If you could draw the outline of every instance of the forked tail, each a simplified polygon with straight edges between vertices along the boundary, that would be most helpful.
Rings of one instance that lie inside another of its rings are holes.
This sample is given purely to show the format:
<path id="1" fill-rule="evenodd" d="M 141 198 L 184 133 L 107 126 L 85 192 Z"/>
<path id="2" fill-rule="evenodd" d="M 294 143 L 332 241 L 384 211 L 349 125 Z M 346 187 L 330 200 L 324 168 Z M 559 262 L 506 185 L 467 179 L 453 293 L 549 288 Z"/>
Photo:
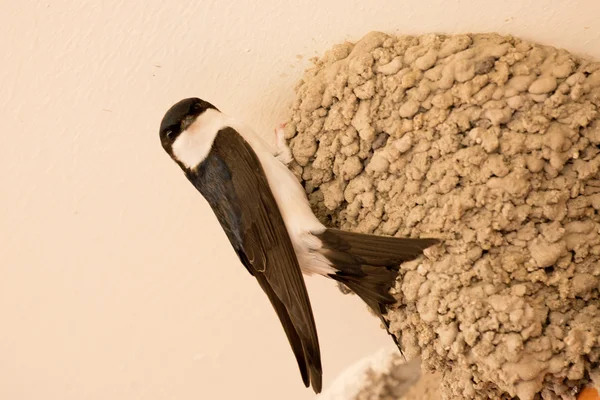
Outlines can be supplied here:
<path id="1" fill-rule="evenodd" d="M 371 235 L 343 231 L 336 229 L 328 229 L 317 237 L 323 242 L 321 253 L 330 260 L 338 272 L 330 274 L 331 278 L 342 283 L 355 293 L 378 315 L 389 331 L 389 324 L 383 316 L 388 305 L 395 303 L 395 299 L 390 293 L 390 289 L 394 286 L 401 262 L 413 260 L 422 254 L 425 249 L 440 242 L 436 239 L 418 239 Z M 399 346 L 397 339 L 393 336 L 395 342 Z"/>

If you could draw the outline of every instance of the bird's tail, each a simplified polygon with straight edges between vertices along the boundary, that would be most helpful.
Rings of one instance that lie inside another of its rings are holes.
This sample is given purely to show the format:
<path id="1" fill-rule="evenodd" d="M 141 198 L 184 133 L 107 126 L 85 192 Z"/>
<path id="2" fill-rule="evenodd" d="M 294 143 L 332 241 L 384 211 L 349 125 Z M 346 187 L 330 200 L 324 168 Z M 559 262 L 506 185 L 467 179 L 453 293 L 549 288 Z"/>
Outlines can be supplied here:
<path id="1" fill-rule="evenodd" d="M 383 316 L 386 312 L 386 307 L 396 301 L 389 291 L 395 284 L 399 269 L 399 265 L 403 262 L 413 260 L 422 254 L 423 250 L 439 242 L 437 239 L 421 239 L 403 238 L 356 233 L 332 229 L 328 229 L 320 235 L 316 235 L 322 242 L 323 246 L 321 252 L 333 265 L 338 272 L 330 274 L 331 278 L 342 283 L 359 296 L 380 318 L 388 329 L 390 325 Z M 392 335 L 397 345 L 397 339 Z"/>

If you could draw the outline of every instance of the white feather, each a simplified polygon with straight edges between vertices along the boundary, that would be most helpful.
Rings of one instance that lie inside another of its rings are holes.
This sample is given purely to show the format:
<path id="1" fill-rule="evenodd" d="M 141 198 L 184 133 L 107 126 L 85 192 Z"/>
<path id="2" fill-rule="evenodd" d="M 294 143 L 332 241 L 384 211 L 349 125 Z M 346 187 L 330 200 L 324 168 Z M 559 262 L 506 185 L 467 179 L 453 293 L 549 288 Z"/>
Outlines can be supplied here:
<path id="1" fill-rule="evenodd" d="M 207 156 L 218 132 L 225 127 L 232 127 L 246 140 L 253 149 L 260 161 L 271 189 L 283 218 L 301 267 L 304 273 L 309 275 L 314 273 L 325 275 L 336 272 L 329 261 L 318 252 L 322 245 L 321 241 L 313 235 L 324 232 L 326 227 L 314 216 L 303 188 L 294 175 L 282 162 L 277 159 L 275 150 L 270 146 L 248 126 L 214 109 L 209 109 L 199 116 L 175 141 L 172 148 L 174 156 L 187 167 L 191 169 L 196 168 Z"/>
<path id="2" fill-rule="evenodd" d="M 219 130 L 224 127 L 223 122 L 222 113 L 214 109 L 207 109 L 184 131 L 177 137 L 172 146 L 172 150 L 175 157 L 189 169 L 194 169 L 204 160 L 210 151 L 215 138 Z"/>

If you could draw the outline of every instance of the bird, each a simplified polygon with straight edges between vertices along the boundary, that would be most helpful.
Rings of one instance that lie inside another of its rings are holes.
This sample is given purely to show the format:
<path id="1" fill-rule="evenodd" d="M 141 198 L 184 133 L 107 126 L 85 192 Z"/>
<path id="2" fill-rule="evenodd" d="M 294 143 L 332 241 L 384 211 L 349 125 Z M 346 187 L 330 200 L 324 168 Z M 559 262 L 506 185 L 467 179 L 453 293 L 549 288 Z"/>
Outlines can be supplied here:
<path id="1" fill-rule="evenodd" d="M 315 322 L 303 275 L 320 275 L 340 282 L 359 296 L 379 317 L 389 330 L 389 325 L 384 316 L 388 305 L 396 301 L 388 291 L 395 285 L 400 263 L 418 258 L 425 249 L 438 243 L 436 238 L 404 238 L 357 233 L 327 227 L 318 220 L 311 208 L 304 188 L 288 166 L 292 156 L 281 130 L 277 130 L 276 147 L 271 146 L 248 125 L 222 112 L 209 102 L 194 97 L 180 100 L 169 108 L 162 119 L 159 134 L 162 147 L 181 169 L 186 177 L 205 199 L 212 209 L 241 263 L 256 280 L 270 301 L 282 325 L 297 362 L 304 385 L 319 393 L 322 388 L 322 369 L 320 349 Z M 400 349 L 398 340 L 392 337 Z"/>

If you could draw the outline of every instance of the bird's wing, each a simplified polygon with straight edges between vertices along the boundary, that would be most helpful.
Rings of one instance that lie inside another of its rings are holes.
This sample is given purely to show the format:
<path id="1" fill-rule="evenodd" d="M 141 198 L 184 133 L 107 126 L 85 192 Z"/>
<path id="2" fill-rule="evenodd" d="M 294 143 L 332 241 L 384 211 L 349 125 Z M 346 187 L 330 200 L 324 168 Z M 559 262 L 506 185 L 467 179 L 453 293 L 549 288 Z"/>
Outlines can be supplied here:
<path id="1" fill-rule="evenodd" d="M 302 274 L 293 246 L 282 217 L 259 160 L 252 148 L 234 128 L 224 128 L 217 134 L 210 153 L 198 172 L 205 175 L 200 186 L 196 185 L 211 205 L 240 259 L 249 271 L 257 280 L 269 298 L 279 317 L 299 365 L 306 387 L 311 383 L 316 393 L 320 392 L 322 384 L 322 371 L 319 344 L 312 310 Z"/>

